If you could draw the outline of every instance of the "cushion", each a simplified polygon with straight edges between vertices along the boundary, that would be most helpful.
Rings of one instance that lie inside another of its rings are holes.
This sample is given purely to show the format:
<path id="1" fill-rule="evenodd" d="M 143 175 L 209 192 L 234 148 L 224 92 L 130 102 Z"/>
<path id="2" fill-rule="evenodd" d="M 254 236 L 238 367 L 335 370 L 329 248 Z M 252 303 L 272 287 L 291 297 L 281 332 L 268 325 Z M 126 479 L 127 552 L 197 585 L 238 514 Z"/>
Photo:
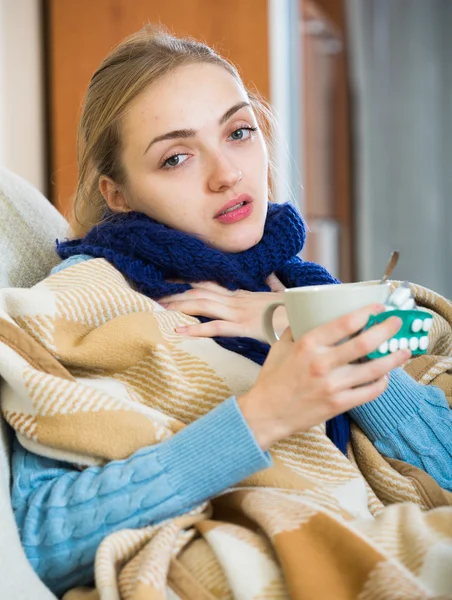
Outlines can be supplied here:
<path id="1" fill-rule="evenodd" d="M 41 193 L 29 184 L 3 167 L 0 167 L 0 287 L 30 287 L 45 277 L 59 260 L 54 248 L 56 237 L 66 237 L 68 230 L 68 225 L 66 221 Z M 11 429 L 5 422 L 0 412 L 0 530 L 1 534 L 0 553 L 0 598 L 6 600 L 57 600 L 40 580 L 28 562 L 21 545 L 11 505 L 10 492 L 10 455 Z"/>
<path id="2" fill-rule="evenodd" d="M 68 235 L 68 224 L 64 218 L 39 191 L 19 177 L 0 165 L 0 287 L 30 287 L 45 277 L 53 266 L 60 261 L 54 249 L 56 237 L 63 238 Z"/>

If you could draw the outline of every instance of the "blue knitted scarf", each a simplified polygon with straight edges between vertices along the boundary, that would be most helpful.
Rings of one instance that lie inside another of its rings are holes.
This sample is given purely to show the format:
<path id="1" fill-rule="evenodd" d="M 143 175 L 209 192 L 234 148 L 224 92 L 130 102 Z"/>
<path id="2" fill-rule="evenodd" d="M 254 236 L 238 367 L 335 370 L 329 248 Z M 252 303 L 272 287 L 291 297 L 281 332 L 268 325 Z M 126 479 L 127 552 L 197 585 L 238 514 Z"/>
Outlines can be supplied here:
<path id="1" fill-rule="evenodd" d="M 260 242 L 248 250 L 238 253 L 228 253 L 209 247 L 200 239 L 159 223 L 143 214 L 134 212 L 113 215 L 90 231 L 84 238 L 61 242 L 57 241 L 57 252 L 62 259 L 81 254 L 105 258 L 133 283 L 138 291 L 156 300 L 165 296 L 183 292 L 191 288 L 188 282 L 213 281 L 230 290 L 271 291 L 265 280 L 273 272 L 286 287 L 306 286 L 339 283 L 324 268 L 317 264 L 303 261 L 297 256 L 303 247 L 306 235 L 303 222 L 295 208 L 289 203 L 279 205 L 270 203 L 263 236 Z M 262 365 L 269 351 L 269 345 L 248 337 L 214 337 L 215 341 L 223 347 L 247 357 L 257 363 Z M 327 434 L 341 451 L 345 453 L 350 433 L 349 422 L 347 415 L 341 415 L 327 422 Z M 183 280 L 188 283 L 170 283 L 171 279 Z M 210 320 L 201 316 L 201 322 Z"/>

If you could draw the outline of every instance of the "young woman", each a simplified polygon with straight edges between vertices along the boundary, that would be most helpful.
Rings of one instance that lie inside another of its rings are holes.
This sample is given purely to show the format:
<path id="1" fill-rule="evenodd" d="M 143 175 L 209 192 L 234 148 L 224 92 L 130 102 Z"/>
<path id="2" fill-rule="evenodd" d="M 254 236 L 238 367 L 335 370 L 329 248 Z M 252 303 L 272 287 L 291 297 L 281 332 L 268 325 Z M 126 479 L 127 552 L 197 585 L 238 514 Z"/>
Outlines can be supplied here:
<path id="1" fill-rule="evenodd" d="M 328 420 L 328 435 L 345 453 L 349 418 L 356 421 L 381 452 L 427 470 L 444 487 L 452 489 L 452 424 L 445 396 L 439 389 L 419 385 L 399 368 L 411 355 L 405 349 L 363 365 L 355 362 L 397 332 L 401 321 L 394 317 L 338 346 L 338 342 L 360 330 L 379 306 L 370 306 L 315 330 L 293 343 L 283 309 L 277 316 L 282 339 L 269 350 L 260 327 L 263 310 L 287 286 L 329 283 L 336 281 L 319 265 L 301 262 L 297 257 L 304 241 L 304 225 L 291 205 L 269 205 L 270 146 L 268 114 L 261 102 L 245 88 L 235 68 L 205 45 L 145 29 L 122 43 L 105 59 L 90 81 L 79 129 L 79 181 L 75 203 L 74 240 L 57 246 L 64 260 L 57 271 L 93 257 L 106 257 L 136 288 L 170 309 L 200 317 L 201 324 L 178 329 L 182 335 L 214 337 L 218 343 L 263 365 L 255 385 L 245 396 L 230 399 L 160 445 L 143 449 L 126 459 L 79 471 L 71 465 L 35 455 L 15 443 L 13 463 L 13 507 L 26 554 L 39 576 L 57 594 L 92 581 L 95 552 L 102 539 L 115 530 L 146 525 L 183 513 L 270 464 L 266 449 L 279 440 Z M 92 495 L 96 482 L 114 480 L 119 471 L 128 485 L 104 495 Z M 130 501 L 140 486 L 149 501 L 131 514 Z M 104 518 L 115 505 L 115 522 Z M 187 464 L 196 477 L 187 477 Z"/>

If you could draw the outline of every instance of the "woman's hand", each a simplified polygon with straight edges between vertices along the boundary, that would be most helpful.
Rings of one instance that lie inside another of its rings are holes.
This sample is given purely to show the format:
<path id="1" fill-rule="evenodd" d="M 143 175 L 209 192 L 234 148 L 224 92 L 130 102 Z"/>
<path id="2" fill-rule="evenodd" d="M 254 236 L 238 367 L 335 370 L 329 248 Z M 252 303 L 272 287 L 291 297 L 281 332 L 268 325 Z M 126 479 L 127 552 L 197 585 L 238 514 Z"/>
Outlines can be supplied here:
<path id="1" fill-rule="evenodd" d="M 213 319 L 211 322 L 176 328 L 177 332 L 192 336 L 203 337 L 214 337 L 218 336 L 233 337 L 249 337 L 265 342 L 267 341 L 262 328 L 262 316 L 267 305 L 281 297 L 285 288 L 273 273 L 266 281 L 272 291 L 268 292 L 230 291 L 215 283 L 209 282 L 191 284 L 193 288 L 181 294 L 177 294 L 160 299 L 159 303 L 163 305 L 169 310 L 176 310 L 192 316 L 203 316 Z M 281 306 L 275 311 L 274 324 L 276 332 L 279 336 L 288 327 L 288 322 L 285 307 Z"/>
<path id="2" fill-rule="evenodd" d="M 244 416 L 261 447 L 266 450 L 274 443 L 295 433 L 306 430 L 354 407 L 375 399 L 386 389 L 388 372 L 405 363 L 411 355 L 410 350 L 401 350 L 382 358 L 358 364 L 351 364 L 374 350 L 382 343 L 390 338 L 400 329 L 402 322 L 399 317 L 392 317 L 350 339 L 342 341 L 364 328 L 371 314 L 382 311 L 382 305 L 371 305 L 319 327 L 304 335 L 296 343 L 292 340 L 290 329 L 286 330 L 280 340 L 273 345 L 252 389 L 237 400 Z"/>

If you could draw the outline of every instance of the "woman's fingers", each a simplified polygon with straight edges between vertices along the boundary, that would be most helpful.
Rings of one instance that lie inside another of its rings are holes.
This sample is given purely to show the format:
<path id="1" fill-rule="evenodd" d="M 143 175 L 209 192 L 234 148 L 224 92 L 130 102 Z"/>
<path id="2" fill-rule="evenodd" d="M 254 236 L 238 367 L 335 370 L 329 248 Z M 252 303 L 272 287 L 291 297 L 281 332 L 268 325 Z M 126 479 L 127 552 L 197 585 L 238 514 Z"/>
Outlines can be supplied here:
<path id="1" fill-rule="evenodd" d="M 279 339 L 277 343 L 281 346 L 283 344 L 287 345 L 288 344 L 293 344 L 293 339 L 292 332 L 290 326 L 288 326 L 283 332 Z"/>
<path id="2" fill-rule="evenodd" d="M 228 296 L 234 295 L 236 292 L 227 289 L 214 282 L 200 282 L 198 283 L 191 283 L 192 288 L 197 289 L 206 289 L 221 295 Z"/>
<path id="3" fill-rule="evenodd" d="M 345 342 L 333 348 L 329 355 L 330 367 L 334 367 L 353 362 L 365 356 L 374 351 L 383 343 L 395 335 L 400 329 L 402 325 L 402 320 L 398 317 L 390 317 L 381 323 L 373 326 Z"/>
<path id="4" fill-rule="evenodd" d="M 370 316 L 384 312 L 384 305 L 380 304 L 373 304 L 333 320 L 318 327 L 307 334 L 306 337 L 313 337 L 316 344 L 326 346 L 333 346 L 343 340 L 355 334 L 363 328 L 367 323 Z"/>
<path id="5" fill-rule="evenodd" d="M 310 370 L 313 376 L 324 377 L 332 376 L 337 385 L 337 373 L 343 373 L 345 367 L 369 354 L 379 347 L 383 342 L 391 338 L 400 329 L 402 322 L 399 317 L 391 317 L 383 322 L 368 329 L 345 342 L 332 347 L 313 346 L 310 351 L 311 356 Z M 362 373 L 371 373 L 370 379 L 349 381 L 338 387 L 359 385 L 378 378 L 387 372 L 406 362 L 411 355 L 410 350 L 402 350 L 381 359 L 375 359 L 367 362 L 362 365 L 366 369 L 357 369 L 358 365 L 352 365 L 351 373 L 358 375 Z M 380 367 L 387 370 L 378 371 Z"/>
<path id="6" fill-rule="evenodd" d="M 174 330 L 184 335 L 195 337 L 216 337 L 221 336 L 232 337 L 239 336 L 241 332 L 237 332 L 237 325 L 228 321 L 218 320 L 214 320 L 210 322 L 178 327 Z"/>
<path id="7" fill-rule="evenodd" d="M 410 350 L 401 350 L 381 358 L 368 361 L 364 363 L 348 365 L 333 371 L 327 376 L 330 382 L 330 386 L 333 392 L 339 392 L 360 386 L 364 386 L 377 380 L 383 377 L 394 369 L 401 366 L 408 360 L 411 355 Z"/>
<path id="8" fill-rule="evenodd" d="M 157 301 L 161 304 L 164 305 L 169 309 L 174 309 L 173 304 L 181 301 L 194 300 L 201 300 L 201 299 L 214 301 L 218 302 L 227 303 L 227 295 L 219 293 L 211 289 L 203 288 L 194 288 L 184 292 L 161 298 Z"/>
<path id="9" fill-rule="evenodd" d="M 335 411 L 329 418 L 348 411 L 351 409 L 371 401 L 377 398 L 386 390 L 388 383 L 388 376 L 383 376 L 378 379 L 366 385 L 352 389 L 345 390 L 337 394 L 334 401 Z"/>
<path id="10" fill-rule="evenodd" d="M 276 273 L 273 273 L 266 279 L 266 283 L 270 288 L 272 292 L 278 292 L 283 291 L 286 289 L 285 287 L 275 274 Z"/>
<path id="11" fill-rule="evenodd" d="M 170 310 L 176 310 L 192 316 L 203 316 L 208 318 L 225 320 L 229 321 L 233 321 L 233 311 L 227 305 L 210 299 L 203 298 L 199 299 L 173 301 L 168 304 L 167 308 Z"/>

